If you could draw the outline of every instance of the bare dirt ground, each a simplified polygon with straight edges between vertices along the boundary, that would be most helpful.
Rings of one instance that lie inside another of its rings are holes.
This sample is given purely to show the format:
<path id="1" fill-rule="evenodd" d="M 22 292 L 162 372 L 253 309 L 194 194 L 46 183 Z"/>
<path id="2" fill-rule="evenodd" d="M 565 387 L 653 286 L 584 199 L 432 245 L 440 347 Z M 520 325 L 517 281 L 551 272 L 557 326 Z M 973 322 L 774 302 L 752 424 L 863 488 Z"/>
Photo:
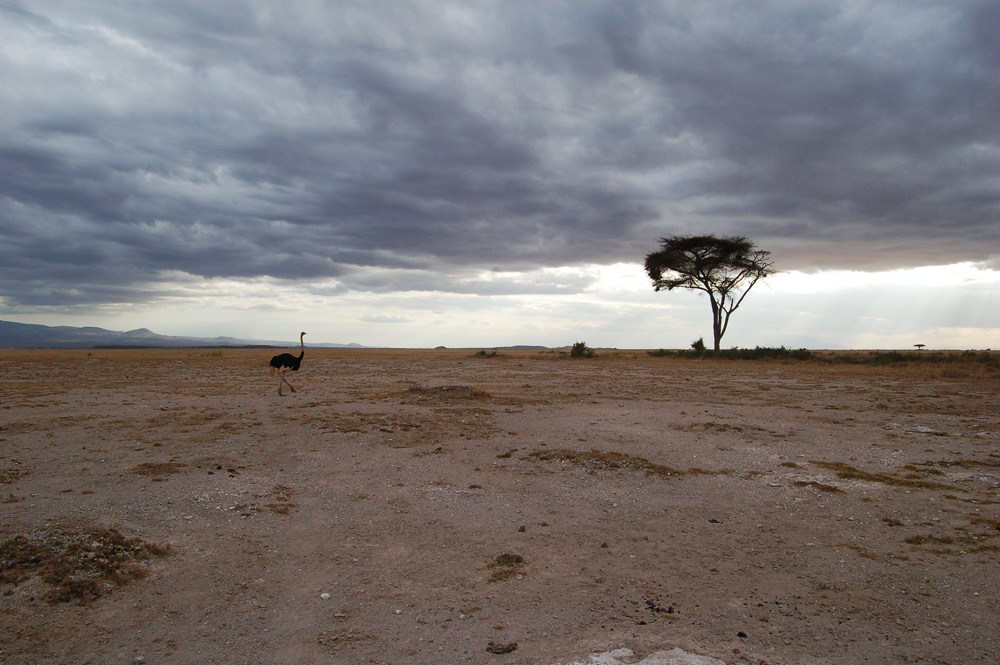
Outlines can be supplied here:
<path id="1" fill-rule="evenodd" d="M 603 352 L 591 360 L 535 350 L 482 358 L 471 351 L 308 350 L 300 372 L 289 377 L 299 392 L 281 398 L 267 368 L 270 351 L 0 351 L 0 499 L 0 661 L 15 663 L 448 663 L 545 664 L 585 662 L 591 654 L 626 647 L 639 657 L 676 647 L 728 663 L 1000 663 L 1000 445 L 999 374 L 988 367 L 867 367 L 653 358 L 642 352 Z"/>

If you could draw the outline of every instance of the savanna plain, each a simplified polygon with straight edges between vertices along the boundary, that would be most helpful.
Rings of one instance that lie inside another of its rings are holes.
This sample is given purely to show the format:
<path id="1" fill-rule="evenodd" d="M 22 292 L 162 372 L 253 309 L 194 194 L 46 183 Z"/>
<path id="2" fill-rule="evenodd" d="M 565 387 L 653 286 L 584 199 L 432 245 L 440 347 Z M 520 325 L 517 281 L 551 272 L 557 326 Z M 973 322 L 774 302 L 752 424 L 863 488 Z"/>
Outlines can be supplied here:
<path id="1" fill-rule="evenodd" d="M 0 350 L 0 661 L 10 663 L 478 663 L 551 665 L 588 662 L 590 655 L 615 651 L 623 663 L 675 648 L 726 663 L 1000 663 L 1000 364 L 996 353 L 939 355 L 937 360 L 842 363 L 831 359 L 748 361 L 653 356 L 642 351 L 599 351 L 594 358 L 573 358 L 563 351 L 389 350 L 306 350 L 301 370 L 288 376 L 298 392 L 280 396 L 266 364 L 276 350 Z"/>

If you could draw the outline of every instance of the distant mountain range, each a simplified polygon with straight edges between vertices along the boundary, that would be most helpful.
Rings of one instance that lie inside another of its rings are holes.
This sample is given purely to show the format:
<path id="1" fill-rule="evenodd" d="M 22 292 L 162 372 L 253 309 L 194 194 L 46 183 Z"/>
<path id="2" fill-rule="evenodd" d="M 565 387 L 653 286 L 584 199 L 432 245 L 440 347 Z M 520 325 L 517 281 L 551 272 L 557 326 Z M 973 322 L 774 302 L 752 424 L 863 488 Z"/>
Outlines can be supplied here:
<path id="1" fill-rule="evenodd" d="M 298 346 L 296 342 L 284 341 L 247 340 L 230 337 L 200 338 L 161 335 L 145 328 L 122 332 L 93 327 L 50 326 L 0 321 L 0 348 L 84 348 L 107 347 L 144 347 L 167 348 L 200 347 L 287 347 Z M 309 344 L 315 348 L 363 348 L 360 344 Z"/>

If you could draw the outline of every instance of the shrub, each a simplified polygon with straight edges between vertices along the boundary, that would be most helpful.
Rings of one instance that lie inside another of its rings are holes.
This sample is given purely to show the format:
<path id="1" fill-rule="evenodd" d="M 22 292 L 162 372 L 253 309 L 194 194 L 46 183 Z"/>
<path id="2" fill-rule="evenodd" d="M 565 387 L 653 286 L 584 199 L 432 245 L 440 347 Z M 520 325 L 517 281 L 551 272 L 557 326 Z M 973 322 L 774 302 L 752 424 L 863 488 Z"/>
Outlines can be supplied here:
<path id="1" fill-rule="evenodd" d="M 585 342 L 575 342 L 571 350 L 571 357 L 580 357 L 591 358 L 595 356 L 595 350 L 587 346 Z"/>
<path id="2" fill-rule="evenodd" d="M 693 351 L 699 355 L 703 355 L 706 349 L 703 337 L 699 337 L 699 338 L 691 343 L 691 347 Z"/>

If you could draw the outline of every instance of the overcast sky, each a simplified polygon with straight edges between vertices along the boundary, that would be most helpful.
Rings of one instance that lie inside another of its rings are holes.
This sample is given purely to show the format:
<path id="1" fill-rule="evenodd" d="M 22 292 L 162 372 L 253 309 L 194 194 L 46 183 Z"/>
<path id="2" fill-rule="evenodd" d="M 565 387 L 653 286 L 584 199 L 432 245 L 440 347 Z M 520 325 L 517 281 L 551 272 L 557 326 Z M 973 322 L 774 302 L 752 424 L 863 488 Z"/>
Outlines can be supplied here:
<path id="1" fill-rule="evenodd" d="M 782 274 L 755 288 L 736 315 L 722 346 L 898 347 L 920 343 L 961 348 L 1000 347 L 1000 4 L 993 0 L 661 2 L 448 2 L 0 1 L 0 318 L 16 321 L 291 340 L 304 328 L 312 341 L 407 346 L 587 343 L 623 347 L 683 346 L 711 332 L 707 300 L 692 293 L 654 293 L 640 264 L 661 237 L 676 234 L 745 235 L 771 254 Z"/>

